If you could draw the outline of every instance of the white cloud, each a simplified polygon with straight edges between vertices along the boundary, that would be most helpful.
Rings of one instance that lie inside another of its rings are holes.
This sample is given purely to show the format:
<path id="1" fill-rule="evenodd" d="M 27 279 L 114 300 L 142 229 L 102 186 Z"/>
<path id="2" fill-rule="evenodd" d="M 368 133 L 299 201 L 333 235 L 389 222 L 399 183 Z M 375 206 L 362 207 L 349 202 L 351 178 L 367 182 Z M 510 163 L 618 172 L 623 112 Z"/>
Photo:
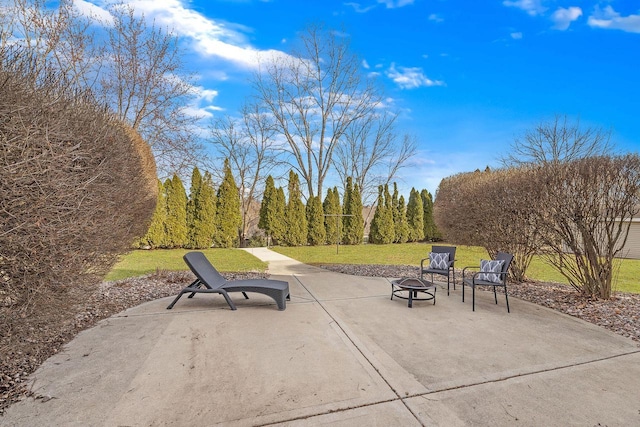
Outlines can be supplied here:
<path id="1" fill-rule="evenodd" d="M 389 9 L 403 7 L 408 5 L 412 5 L 414 2 L 414 0 L 377 0 L 378 4 L 383 4 Z"/>
<path id="2" fill-rule="evenodd" d="M 564 8 L 560 7 L 552 14 L 551 19 L 554 23 L 553 29 L 563 30 L 567 30 L 572 22 L 578 19 L 583 13 L 581 7 L 574 7 Z"/>
<path id="3" fill-rule="evenodd" d="M 73 7 L 82 15 L 98 21 L 104 25 L 111 26 L 113 23 L 113 18 L 111 14 L 106 10 L 101 7 L 83 0 L 75 0 L 73 3 Z"/>
<path id="4" fill-rule="evenodd" d="M 519 40 L 522 39 L 523 35 L 522 32 L 514 32 L 510 33 L 511 38 L 515 40 Z"/>
<path id="5" fill-rule="evenodd" d="M 215 57 L 244 68 L 255 69 L 261 60 L 268 60 L 275 57 L 286 57 L 286 54 L 278 50 L 259 50 L 250 45 L 245 35 L 240 30 L 249 31 L 247 28 L 237 25 L 211 19 L 194 10 L 186 8 L 181 0 L 129 0 L 124 3 L 133 7 L 136 13 L 143 14 L 150 19 L 154 19 L 157 24 L 168 27 L 177 35 L 192 40 L 195 52 L 202 56 Z M 114 0 L 105 0 L 101 2 L 98 0 L 94 3 L 103 4 L 115 4 Z"/>
<path id="6" fill-rule="evenodd" d="M 503 3 L 504 6 L 518 8 L 528 13 L 529 15 L 534 16 L 544 13 L 548 9 L 541 5 L 541 0 L 504 0 Z"/>
<path id="7" fill-rule="evenodd" d="M 215 99 L 219 93 L 217 90 L 209 89 L 199 86 L 193 86 L 192 89 L 194 97 L 191 103 L 184 108 L 185 113 L 193 117 L 197 117 L 203 119 L 205 119 L 213 117 L 213 112 L 222 111 L 225 109 L 214 104 Z"/>
<path id="8" fill-rule="evenodd" d="M 362 64 L 363 68 L 368 69 L 370 69 L 370 66 L 367 61 L 363 59 L 362 62 Z"/>
<path id="9" fill-rule="evenodd" d="M 345 6 L 349 6 L 353 8 L 356 13 L 365 13 L 375 8 L 376 6 L 377 5 L 367 6 L 369 7 L 364 7 L 359 3 L 351 2 L 347 2 L 349 3 L 344 3 Z"/>
<path id="10" fill-rule="evenodd" d="M 422 87 L 441 86 L 445 85 L 443 81 L 433 80 L 429 79 L 423 72 L 422 68 L 414 67 L 397 67 L 393 62 L 386 72 L 387 77 L 391 79 L 402 89 L 412 89 Z"/>
<path id="11" fill-rule="evenodd" d="M 592 27 L 621 30 L 627 32 L 640 33 L 640 15 L 636 15 L 622 16 L 609 5 L 608 5 L 602 10 L 597 7 L 593 14 L 588 19 L 588 24 Z"/>
<path id="12" fill-rule="evenodd" d="M 444 20 L 440 15 L 436 14 L 430 14 L 428 18 L 428 20 L 433 21 L 437 23 L 440 23 L 444 21 Z"/>

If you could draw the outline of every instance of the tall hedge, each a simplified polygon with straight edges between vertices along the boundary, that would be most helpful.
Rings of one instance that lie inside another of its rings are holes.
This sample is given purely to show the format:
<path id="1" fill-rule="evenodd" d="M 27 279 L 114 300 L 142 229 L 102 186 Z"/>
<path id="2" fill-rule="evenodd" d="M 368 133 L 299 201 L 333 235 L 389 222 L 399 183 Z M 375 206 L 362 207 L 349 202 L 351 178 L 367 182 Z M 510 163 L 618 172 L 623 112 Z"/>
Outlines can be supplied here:
<path id="1" fill-rule="evenodd" d="M 188 241 L 187 214 L 186 215 L 187 195 L 183 183 L 175 173 L 172 179 L 165 181 L 165 187 L 167 194 L 167 219 L 165 222 L 165 227 L 167 238 L 167 246 L 171 248 L 180 248 L 185 246 Z"/>
<path id="2" fill-rule="evenodd" d="M 274 213 L 274 217 L 278 219 L 272 224 L 272 237 L 276 243 L 283 243 L 285 240 L 285 236 L 287 233 L 286 210 L 286 200 L 284 190 L 282 187 L 277 187 L 276 195 L 273 209 Z"/>
<path id="3" fill-rule="evenodd" d="M 395 234 L 397 243 L 404 243 L 408 241 L 409 237 L 409 227 L 407 217 L 407 213 L 404 196 L 400 196 L 398 203 L 398 216 L 397 221 L 395 225 Z"/>
<path id="4" fill-rule="evenodd" d="M 329 244 L 334 244 L 338 242 L 340 238 L 341 222 L 340 214 L 342 213 L 342 208 L 340 202 L 340 196 L 337 187 L 332 188 L 334 189 L 329 188 L 323 204 L 323 208 L 325 216 L 324 220 L 326 235 L 326 242 Z"/>
<path id="5" fill-rule="evenodd" d="M 242 221 L 238 189 L 235 182 L 228 159 L 224 161 L 224 176 L 217 193 L 216 208 L 216 232 L 214 238 L 215 244 L 219 247 L 227 248 L 239 246 L 239 234 Z"/>
<path id="6" fill-rule="evenodd" d="M 158 190 L 156 207 L 153 214 L 149 228 L 147 232 L 140 242 L 140 247 L 149 247 L 152 249 L 165 247 L 167 243 L 165 225 L 167 217 L 167 210 L 166 195 L 164 187 L 161 181 L 157 178 L 157 186 Z"/>
<path id="7" fill-rule="evenodd" d="M 284 221 L 284 198 L 281 205 L 278 198 L 278 190 L 276 189 L 273 177 L 270 174 L 265 181 L 265 188 L 260 209 L 258 227 L 264 231 L 270 241 L 268 243 L 276 242 L 282 237 L 285 226 Z"/>
<path id="8" fill-rule="evenodd" d="M 352 177 L 348 177 L 346 185 L 343 210 L 344 217 L 343 218 L 342 240 L 344 244 L 358 244 L 362 243 L 364 231 L 364 220 L 362 216 L 362 201 L 360 191 L 357 184 L 353 185 Z"/>
<path id="9" fill-rule="evenodd" d="M 424 189 L 420 193 L 422 200 L 423 204 L 423 208 L 424 238 L 429 241 L 438 240 L 441 238 L 436 226 L 434 218 L 433 209 L 433 199 L 431 194 L 428 190 Z"/>
<path id="10" fill-rule="evenodd" d="M 202 184 L 202 176 L 198 168 L 194 167 L 191 178 L 191 185 L 186 208 L 186 217 L 188 233 L 187 234 L 187 242 L 186 247 L 192 248 L 196 248 L 193 241 L 193 237 L 197 207 L 199 195 Z"/>
<path id="11" fill-rule="evenodd" d="M 410 193 L 410 197 L 407 206 L 407 220 L 409 228 L 409 241 L 414 242 L 420 241 L 424 239 L 424 212 L 422 203 L 422 199 L 419 192 L 412 188 Z"/>
<path id="12" fill-rule="evenodd" d="M 310 198 L 307 203 L 306 211 L 308 227 L 307 243 L 314 246 L 319 245 L 324 245 L 326 241 L 326 232 L 324 222 L 324 216 L 323 207 L 319 196 L 315 196 Z"/>
<path id="13" fill-rule="evenodd" d="M 199 189 L 194 196 L 193 205 L 193 214 L 191 225 L 189 231 L 189 246 L 196 249 L 203 249 L 210 248 L 213 244 L 216 231 L 216 196 L 210 172 L 206 172 L 201 179 Z"/>
<path id="14" fill-rule="evenodd" d="M 387 244 L 392 243 L 395 237 L 395 230 L 393 222 L 393 218 L 391 210 L 389 209 L 385 200 L 384 191 L 382 184 L 379 188 L 376 210 L 373 217 L 370 229 L 370 243 L 379 244 Z"/>
<path id="15" fill-rule="evenodd" d="M 283 237 L 285 244 L 292 246 L 297 246 L 304 245 L 307 241 L 307 224 L 305 207 L 301 199 L 301 194 L 298 174 L 290 170 L 288 187 L 289 197 L 286 208 L 285 213 L 286 232 Z"/>

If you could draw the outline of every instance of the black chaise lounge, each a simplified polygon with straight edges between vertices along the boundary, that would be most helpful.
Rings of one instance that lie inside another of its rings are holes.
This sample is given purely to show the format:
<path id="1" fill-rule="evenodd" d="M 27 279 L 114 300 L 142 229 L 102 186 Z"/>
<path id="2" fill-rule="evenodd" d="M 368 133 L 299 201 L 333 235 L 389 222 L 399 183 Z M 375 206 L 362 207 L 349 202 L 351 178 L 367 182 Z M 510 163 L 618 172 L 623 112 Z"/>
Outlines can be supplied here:
<path id="1" fill-rule="evenodd" d="M 187 298 L 191 298 L 197 293 L 218 293 L 222 295 L 232 310 L 236 310 L 237 308 L 227 293 L 234 292 L 241 292 L 247 300 L 246 292 L 254 292 L 264 294 L 274 299 L 277 305 L 279 310 L 285 310 L 286 306 L 286 299 L 289 299 L 289 287 L 288 282 L 279 280 L 261 279 L 252 279 L 228 281 L 214 268 L 202 252 L 188 252 L 183 258 L 185 262 L 198 279 L 183 289 L 166 309 L 171 309 L 184 293 L 191 293 Z"/>

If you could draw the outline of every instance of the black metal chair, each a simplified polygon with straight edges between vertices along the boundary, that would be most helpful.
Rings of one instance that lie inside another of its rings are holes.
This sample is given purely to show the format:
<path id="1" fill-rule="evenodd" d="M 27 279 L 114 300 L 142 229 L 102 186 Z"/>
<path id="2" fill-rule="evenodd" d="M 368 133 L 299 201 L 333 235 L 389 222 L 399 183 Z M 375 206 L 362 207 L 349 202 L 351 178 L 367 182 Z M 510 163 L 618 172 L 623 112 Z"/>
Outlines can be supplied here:
<path id="1" fill-rule="evenodd" d="M 513 255 L 499 251 L 494 261 L 503 261 L 500 271 L 480 271 L 476 272 L 470 277 L 465 278 L 466 270 L 470 268 L 476 269 L 480 267 L 466 267 L 463 269 L 462 292 L 462 300 L 464 303 L 465 285 L 472 287 L 472 308 L 475 312 L 475 286 L 489 286 L 493 287 L 495 303 L 497 304 L 497 298 L 496 287 L 504 287 L 507 309 L 510 314 L 507 290 L 507 276 L 509 267 L 513 259 Z M 487 280 L 487 275 L 493 275 L 492 280 Z"/>
<path id="2" fill-rule="evenodd" d="M 433 275 L 436 274 L 448 277 L 447 278 L 447 295 L 449 295 L 450 281 L 450 277 L 452 275 L 454 291 L 455 289 L 455 271 L 454 267 L 456 248 L 455 246 L 439 246 L 433 245 L 431 251 L 432 253 L 443 254 L 447 254 L 449 255 L 446 268 L 432 268 L 430 258 L 425 258 L 421 260 L 420 269 L 420 278 L 423 279 L 424 274 L 431 274 L 431 280 L 433 283 Z M 430 262 L 425 265 L 425 261 L 429 261 Z"/>

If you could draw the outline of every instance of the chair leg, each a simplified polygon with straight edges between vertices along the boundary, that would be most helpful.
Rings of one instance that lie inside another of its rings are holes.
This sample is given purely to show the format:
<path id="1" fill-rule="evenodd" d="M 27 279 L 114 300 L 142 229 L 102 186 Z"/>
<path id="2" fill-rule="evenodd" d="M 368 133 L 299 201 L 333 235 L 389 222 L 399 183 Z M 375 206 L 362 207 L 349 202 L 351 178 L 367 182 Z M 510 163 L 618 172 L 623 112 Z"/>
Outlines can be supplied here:
<path id="1" fill-rule="evenodd" d="M 247 292 L 242 292 L 242 293 L 245 298 L 245 299 L 249 299 L 249 298 L 246 293 Z"/>
<path id="2" fill-rule="evenodd" d="M 475 311 L 475 286 L 472 286 L 472 311 Z"/>
<path id="3" fill-rule="evenodd" d="M 494 294 L 494 298 L 496 306 L 498 302 L 497 301 L 497 297 L 496 286 L 493 286 Z"/>
<path id="4" fill-rule="evenodd" d="M 507 307 L 508 313 L 510 313 L 509 303 L 508 301 L 507 288 L 505 284 L 505 295 Z"/>
<path id="5" fill-rule="evenodd" d="M 449 297 L 450 289 L 450 283 L 449 276 L 447 273 L 447 294 Z"/>

